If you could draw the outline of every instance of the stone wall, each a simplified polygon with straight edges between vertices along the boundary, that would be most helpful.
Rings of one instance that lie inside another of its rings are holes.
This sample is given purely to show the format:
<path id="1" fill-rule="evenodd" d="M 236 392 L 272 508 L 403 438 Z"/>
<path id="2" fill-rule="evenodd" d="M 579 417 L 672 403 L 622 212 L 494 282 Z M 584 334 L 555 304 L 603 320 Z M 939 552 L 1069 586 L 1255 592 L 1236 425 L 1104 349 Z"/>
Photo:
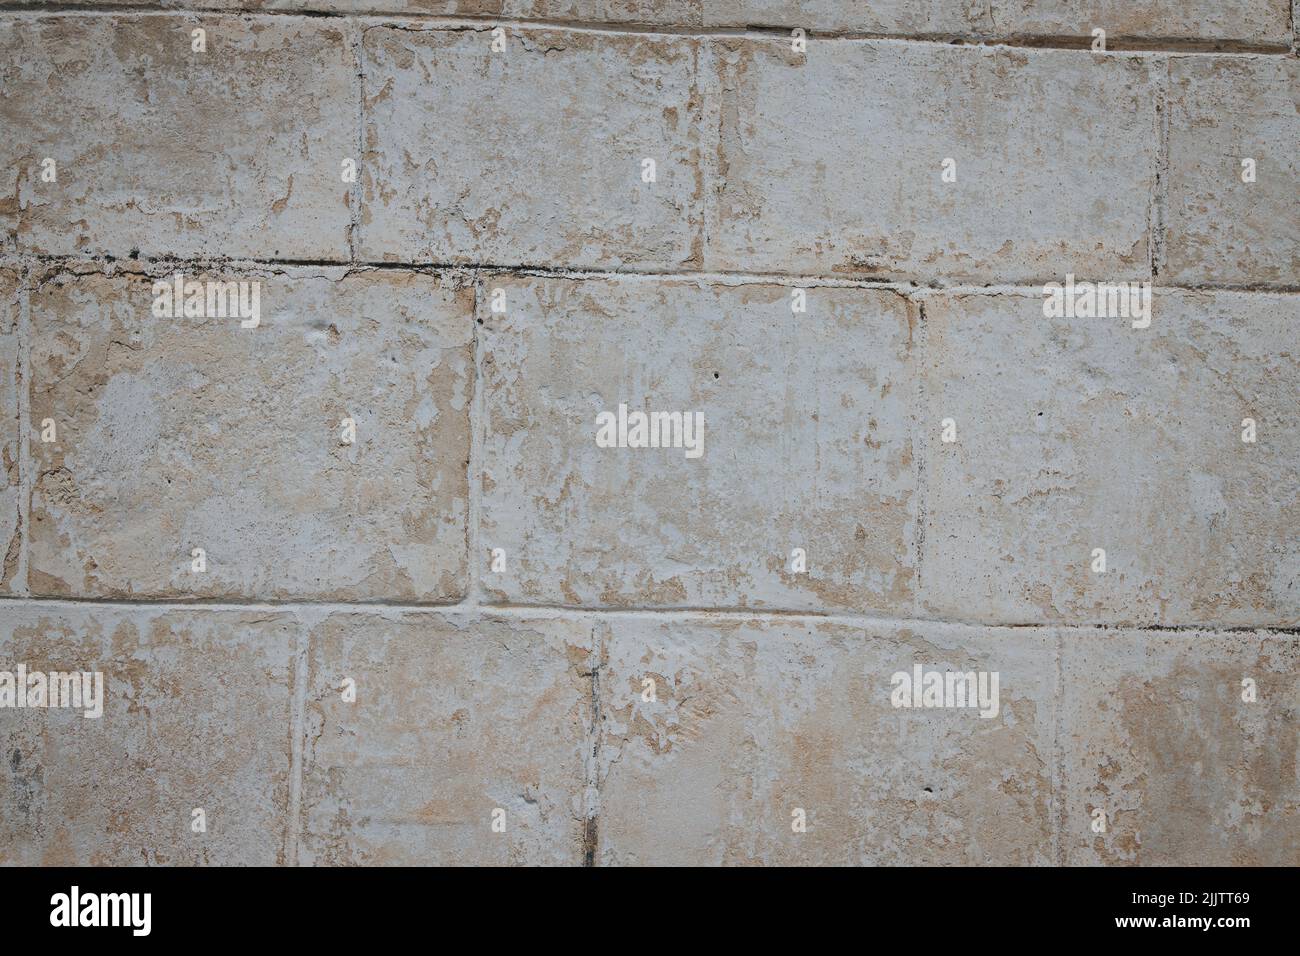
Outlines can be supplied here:
<path id="1" fill-rule="evenodd" d="M 1290 0 L 809 0 L 201 0 L 5 5 L 0 31 L 0 864 L 1300 864 L 1300 67 Z M 71 705 L 31 674 L 102 674 L 101 715 Z M 660 416 L 666 447 L 641 447 L 625 419 L 611 448 L 599 421 L 620 411 Z"/>

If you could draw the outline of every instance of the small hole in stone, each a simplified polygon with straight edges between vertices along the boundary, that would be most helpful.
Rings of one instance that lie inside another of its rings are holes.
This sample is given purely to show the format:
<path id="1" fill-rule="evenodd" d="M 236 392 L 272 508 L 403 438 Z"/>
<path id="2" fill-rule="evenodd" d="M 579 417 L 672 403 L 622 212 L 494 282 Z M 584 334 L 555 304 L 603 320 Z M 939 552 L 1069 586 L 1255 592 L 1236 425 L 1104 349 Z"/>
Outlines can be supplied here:
<path id="1" fill-rule="evenodd" d="M 933 792 L 932 788 L 928 787 L 924 787 L 924 792 L 929 793 L 933 793 Z"/>
<path id="2" fill-rule="evenodd" d="M 720 378 L 720 373 L 719 373 L 715 371 L 712 376 L 716 379 L 715 380 Z"/>

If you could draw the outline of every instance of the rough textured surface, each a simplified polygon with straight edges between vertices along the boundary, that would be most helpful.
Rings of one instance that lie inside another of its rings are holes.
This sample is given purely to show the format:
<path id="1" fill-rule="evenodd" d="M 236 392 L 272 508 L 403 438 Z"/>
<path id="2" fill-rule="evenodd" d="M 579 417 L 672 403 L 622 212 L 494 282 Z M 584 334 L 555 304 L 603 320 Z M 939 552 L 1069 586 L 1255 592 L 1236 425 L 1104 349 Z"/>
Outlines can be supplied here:
<path id="1" fill-rule="evenodd" d="M 0 9 L 0 864 L 563 865 L 693 864 L 1300 865 L 1300 438 L 1293 423 L 1300 370 L 1300 80 L 1290 0 L 100 0 Z M 1153 318 L 1044 318 L 1045 282 L 1154 282 Z M 9 707 L 7 676 L 19 668 L 105 672 L 105 714 Z M 997 707 L 896 707 L 894 673 L 998 673 Z M 703 418 L 703 450 L 598 443 L 598 415 L 630 411 Z M 260 319 L 163 309 L 153 285 L 187 281 L 256 283 Z"/>
<path id="2" fill-rule="evenodd" d="M 327 865 L 350 864 L 560 865 L 580 863 L 585 826 L 586 736 L 591 723 L 589 627 L 559 619 L 459 621 L 431 613 L 380 617 L 335 613 L 312 628 L 306 718 L 302 862 Z M 355 702 L 345 702 L 340 690 L 346 678 L 355 682 Z M 493 813 L 503 809 L 504 832 L 493 831 Z"/>
<path id="3" fill-rule="evenodd" d="M 1283 49 L 1290 45 L 1289 0 L 874 0 L 870 4 L 857 0 L 161 0 L 162 8 L 336 11 L 342 13 L 401 13 L 458 16 L 491 16 L 566 22 L 653 25 L 677 28 L 726 27 L 800 27 L 810 31 L 999 39 L 1090 41 L 1093 27 L 1105 28 L 1111 46 L 1120 40 L 1193 42 L 1214 44 L 1226 41 Z M 119 0 L 60 0 L 64 4 L 108 5 Z"/>
<path id="4" fill-rule="evenodd" d="M 260 281 L 261 325 L 245 330 L 237 319 L 153 317 L 151 280 L 148 276 L 55 273 L 32 292 L 32 417 L 35 430 L 48 417 L 58 425 L 57 443 L 32 442 L 37 473 L 32 496 L 31 588 L 34 593 L 56 595 L 455 601 L 465 590 L 473 290 L 419 274 L 292 269 L 194 274 L 195 280 Z M 346 417 L 356 421 L 356 443 L 343 445 L 340 423 Z M 206 572 L 192 571 L 193 548 L 206 551 Z"/>
<path id="5" fill-rule="evenodd" d="M 1300 284 L 1300 142 L 1300 60 L 1292 58 L 1247 59 L 1175 58 L 1170 60 L 1169 125 L 1169 181 L 1167 207 L 1167 263 L 1161 271 L 1162 278 L 1172 282 L 1271 285 L 1295 288 Z M 1243 158 L 1255 160 L 1255 182 L 1243 182 Z"/>
<path id="6" fill-rule="evenodd" d="M 811 30 L 880 33 L 916 36 L 949 35 L 995 38 L 1084 38 L 1090 43 L 1092 28 L 1104 28 L 1110 40 L 1124 37 L 1209 40 L 1237 40 L 1286 47 L 1290 40 L 1287 0 L 1048 0 L 877 0 L 868 4 L 854 0 L 701 0 L 706 25 L 800 26 Z"/>
<path id="7" fill-rule="evenodd" d="M 328 21 L 281 17 L 251 21 L 232 17 L 123 15 L 107 17 L 0 18 L 0 126 L 23 132 L 0 140 L 0 223 L 23 251 L 59 254 L 227 255 L 296 259 L 346 259 L 350 187 L 341 180 L 340 162 L 356 153 L 356 118 L 337 105 L 356 101 L 352 55 L 341 27 Z M 191 52 L 191 30 L 207 30 L 208 53 Z M 58 182 L 41 181 L 42 160 L 55 159 Z"/>
<path id="8" fill-rule="evenodd" d="M 382 260 L 538 265 L 562 262 L 578 266 L 672 268 L 699 256 L 703 185 L 700 176 L 702 102 L 696 84 L 697 40 L 512 29 L 503 52 L 492 52 L 489 28 L 455 31 L 371 26 L 364 31 L 366 110 L 362 255 Z M 643 182 L 643 159 L 655 161 L 655 182 Z"/>
<path id="9" fill-rule="evenodd" d="M 820 287 L 807 289 L 807 314 L 792 314 L 791 288 L 777 285 L 729 286 L 644 279 L 578 281 L 489 276 L 483 290 L 503 289 L 508 310 L 503 316 L 482 308 L 484 427 L 482 545 L 506 549 L 506 570 L 483 579 L 491 597 L 529 603 L 630 606 L 727 606 L 909 610 L 913 593 L 915 512 L 913 306 L 888 291 Z M 684 448 L 598 448 L 596 417 L 622 404 L 648 412 L 697 412 L 703 414 L 703 453 L 688 459 Z M 808 574 L 791 573 L 793 548 L 806 550 Z"/>
<path id="10" fill-rule="evenodd" d="M 1300 360 L 1296 330 L 1300 312 L 1296 297 L 1156 290 L 1150 329 L 1134 329 L 1129 319 L 1045 319 L 1041 294 L 935 296 L 926 300 L 927 472 L 921 606 L 929 613 L 1004 622 L 1045 621 L 1296 626 L 1300 618 L 1300 437 L 1291 425 Z M 940 441 L 940 422 L 955 419 L 957 442 Z M 1242 442 L 1242 420 L 1256 419 L 1256 443 Z M 1106 550 L 1106 573 L 1092 571 L 1094 548 Z"/>
<path id="11" fill-rule="evenodd" d="M 1245 633 L 1215 634 L 1195 632 L 1163 634 L 1104 631 L 1070 633 L 1063 642 L 1062 742 L 1065 754 L 1062 835 L 1070 865 L 1106 864 L 1223 866 L 1300 864 L 1300 650 L 1294 638 Z M 1097 809 L 1105 810 L 1108 831 L 1096 834 L 1091 826 Z M 1243 701 L 1243 680 L 1250 678 L 1257 688 L 1254 702 Z"/>
<path id="12" fill-rule="evenodd" d="M 133 611 L 103 607 L 71 610 L 8 605 L 0 614 L 0 669 L 11 671 L 18 661 L 38 671 L 99 671 L 103 673 L 103 716 L 92 720 L 70 709 L 2 710 L 0 719 L 0 864 L 125 866 L 134 865 L 271 865 L 285 862 L 291 768 L 291 706 L 296 625 L 291 615 L 243 611 Z M 193 832 L 193 811 L 205 811 L 206 833 Z"/>
<path id="13" fill-rule="evenodd" d="M 812 31 L 832 31 L 898 33 L 909 35 L 958 34 L 978 32 L 983 17 L 985 27 L 993 26 L 986 18 L 986 0 L 888 0 L 867 4 L 844 0 L 811 0 L 805 3 L 794 0 L 718 0 L 703 4 L 705 21 L 710 25 L 790 26 Z"/>
<path id="14" fill-rule="evenodd" d="M 283 12 L 305 11 L 363 15 L 368 14 L 400 13 L 423 14 L 445 16 L 472 16 L 501 14 L 504 0 L 138 0 L 130 6 L 159 7 L 165 10 L 270 11 Z M 108 5 L 121 6 L 121 0 L 47 0 L 61 5 L 88 6 Z"/>
<path id="15" fill-rule="evenodd" d="M 761 623 L 733 620 L 715 622 L 619 620 L 611 624 L 602 678 L 600 863 L 695 865 L 1039 864 L 1051 862 L 1055 656 L 1051 636 L 1033 630 L 976 630 L 936 625 L 855 627 L 799 621 Z M 1001 712 L 988 720 L 971 711 L 893 708 L 890 675 L 919 663 L 928 669 L 999 671 Z M 806 811 L 807 832 L 792 832 L 793 808 Z M 645 679 L 654 681 L 656 701 L 646 702 Z"/>
<path id="16" fill-rule="evenodd" d="M 702 0 L 499 0 L 504 13 L 511 17 L 600 22 L 656 24 L 697 27 L 703 23 Z"/>
<path id="17" fill-rule="evenodd" d="M 21 316 L 21 303 L 19 293 L 20 276 L 14 270 L 0 269 L 0 593 L 11 593 L 14 589 L 19 570 L 22 535 L 20 493 L 20 421 L 18 395 L 19 324 Z"/>
<path id="18" fill-rule="evenodd" d="M 708 268 L 773 272 L 1040 282 L 1070 272 L 1136 279 L 1148 274 L 1148 208 L 1157 150 L 1151 66 L 1146 60 L 1098 57 L 1074 52 L 938 46 L 876 41 L 843 41 L 806 55 L 791 52 L 788 44 L 737 39 L 714 42 L 709 65 L 722 112 L 718 183 L 709 222 Z M 1024 103 L 1053 118 L 1050 133 L 1025 120 Z M 955 160 L 956 182 L 943 182 L 943 163 Z M 1103 123 L 1108 136 L 1093 133 Z"/>
<path id="19" fill-rule="evenodd" d="M 989 0 L 986 22 L 1015 34 L 1091 37 L 1093 28 L 1105 29 L 1109 41 L 1117 38 L 1194 40 L 1199 41 L 1237 40 L 1244 43 L 1285 49 L 1290 43 L 1289 0 L 1082 0 Z"/>

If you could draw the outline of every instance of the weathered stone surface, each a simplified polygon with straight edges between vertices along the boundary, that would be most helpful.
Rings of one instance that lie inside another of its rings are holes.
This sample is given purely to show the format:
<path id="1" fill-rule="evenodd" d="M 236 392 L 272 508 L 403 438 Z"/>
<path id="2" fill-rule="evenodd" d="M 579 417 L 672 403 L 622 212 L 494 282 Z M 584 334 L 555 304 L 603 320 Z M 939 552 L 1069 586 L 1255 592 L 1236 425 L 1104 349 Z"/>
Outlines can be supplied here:
<path id="1" fill-rule="evenodd" d="M 1293 425 L 1300 298 L 1293 296 L 1155 291 L 1151 327 L 1134 330 L 1131 319 L 1044 319 L 1042 295 L 1029 294 L 935 296 L 926 301 L 926 491 L 921 603 L 926 612 L 1002 623 L 1047 621 L 1294 626 L 1300 619 L 1300 439 Z M 944 444 L 940 434 L 944 418 L 955 420 L 957 443 Z M 1091 569 L 1094 548 L 1105 549 L 1107 570 L 1099 575 Z M 1256 443 L 1241 441 L 1246 418 L 1256 420 Z"/>
<path id="2" fill-rule="evenodd" d="M 711 269 L 809 274 L 845 273 L 890 278 L 943 278 L 1037 282 L 1069 271 L 1115 278 L 1148 276 L 1148 215 L 1157 151 L 1151 65 L 1143 59 L 1102 57 L 1085 52 L 944 46 L 875 41 L 841 41 L 817 47 L 814 54 L 794 54 L 784 40 L 727 39 L 712 43 L 710 64 L 721 105 L 721 145 L 706 264 Z M 956 182 L 942 181 L 944 159 L 955 160 Z M 1030 102 L 1041 122 L 1026 120 Z"/>
<path id="3" fill-rule="evenodd" d="M 556 619 L 464 620 L 428 613 L 379 617 L 334 613 L 313 628 L 310 652 L 301 862 L 305 864 L 424 865 L 580 864 L 586 817 L 586 741 L 592 718 L 590 627 Z M 355 682 L 356 702 L 345 702 L 339 689 L 348 678 Z M 505 832 L 493 831 L 493 812 L 504 809 Z"/>
<path id="4" fill-rule="evenodd" d="M 1091 40 L 1092 28 L 1104 28 L 1110 45 L 1121 39 L 1230 40 L 1285 48 L 1290 42 L 1287 0 L 1037 0 L 878 0 L 869 4 L 851 0 L 712 0 L 704 5 L 704 24 L 711 26 L 745 25 L 802 27 L 813 31 L 861 32 L 908 36 L 965 36 L 992 39 L 1038 38 Z"/>
<path id="5" fill-rule="evenodd" d="M 103 675 L 103 714 L 95 719 L 69 708 L 0 709 L 0 865 L 269 865 L 285 862 L 291 756 L 292 663 L 296 629 L 292 616 L 241 611 L 167 612 L 101 607 L 72 610 L 10 604 L 0 610 L 0 669 L 14 674 L 19 663 L 31 671 L 100 671 Z M 206 832 L 193 832 L 195 808 L 204 809 Z"/>
<path id="6" fill-rule="evenodd" d="M 980 32 L 1049 36 L 1081 36 L 1090 38 L 1093 28 L 1105 29 L 1109 47 L 1116 38 L 1194 40 L 1209 41 L 1230 40 L 1282 49 L 1290 44 L 1288 0 L 1085 0 L 991 0 L 987 12 L 976 12 L 975 22 Z M 985 5 L 975 0 L 976 10 Z"/>
<path id="7" fill-rule="evenodd" d="M 628 23 L 697 27 L 703 23 L 702 0 L 500 0 L 505 15 L 513 17 L 566 21 Z"/>
<path id="8" fill-rule="evenodd" d="M 364 197 L 361 230 L 361 253 L 368 259 L 526 265 L 673 267 L 698 259 L 702 225 L 702 100 L 695 81 L 700 43 L 690 38 L 510 28 L 505 52 L 491 52 L 491 29 L 438 30 L 413 25 L 367 27 L 363 36 L 366 75 Z M 644 158 L 654 159 L 656 182 L 642 182 Z"/>
<path id="9" fill-rule="evenodd" d="M 348 14 L 391 13 L 403 13 L 460 16 L 493 15 L 501 13 L 504 0 L 254 0 L 252 5 L 262 9 L 289 10 L 304 9 L 333 11 Z M 249 5 L 247 0 L 204 0 L 220 5 L 228 4 L 245 8 Z M 192 0 L 173 0 L 177 3 L 188 3 Z"/>
<path id="10" fill-rule="evenodd" d="M 261 325 L 244 329 L 237 318 L 156 318 L 149 276 L 54 273 L 31 294 L 32 356 L 31 411 L 36 475 L 33 491 L 30 583 L 33 593 L 51 595 L 454 601 L 465 589 L 473 290 L 407 271 L 289 270 L 187 274 L 189 281 L 260 281 Z M 57 443 L 40 442 L 40 423 L 49 417 L 58 425 Z M 356 444 L 344 445 L 341 421 L 356 421 Z M 206 572 L 192 572 L 193 548 L 206 551 Z"/>
<path id="11" fill-rule="evenodd" d="M 880 0 L 869 4 L 844 0 L 713 0 L 704 5 L 704 22 L 709 26 L 747 25 L 761 27 L 779 26 L 800 27 L 808 31 L 864 32 L 895 33 L 913 35 L 969 33 L 989 24 L 979 22 L 987 6 L 984 0 Z"/>
<path id="12" fill-rule="evenodd" d="M 18 329 L 20 318 L 20 277 L 15 270 L 0 269 L 0 593 L 13 592 L 18 581 L 22 533 L 20 505 L 20 452 L 18 372 Z"/>
<path id="13" fill-rule="evenodd" d="M 484 409 L 482 546 L 506 551 L 506 571 L 484 574 L 484 586 L 492 599 L 591 606 L 840 608 L 905 612 L 912 604 L 916 479 L 912 443 L 915 378 L 912 307 L 902 296 L 883 290 L 819 287 L 807 289 L 807 314 L 792 314 L 792 288 L 768 284 L 726 285 L 657 279 L 573 280 L 502 276 L 486 278 L 480 304 Z M 597 447 L 597 416 L 624 403 L 641 412 L 701 412 L 704 422 L 702 455 L 688 459 L 686 449 Z M 504 291 L 507 312 L 495 315 L 488 308 L 493 288 Z M 792 573 L 793 548 L 805 549 L 808 573 Z"/>
<path id="14" fill-rule="evenodd" d="M 1223 866 L 1300 864 L 1300 717 L 1300 648 L 1292 635 L 1122 632 L 1068 632 L 1063 639 L 1062 743 L 1064 794 L 1061 825 L 1065 862 L 1071 865 Z M 1094 811 L 1105 811 L 1106 833 L 1093 832 Z M 1247 677 L 1255 683 L 1255 702 L 1243 701 Z"/>
<path id="15" fill-rule="evenodd" d="M 359 15 L 399 13 L 456 16 L 500 15 L 504 0 L 142 0 L 132 6 L 157 6 L 167 10 L 262 11 L 286 12 L 303 11 L 320 11 Z M 120 0 L 35 0 L 36 5 L 45 2 L 51 5 L 92 7 L 110 5 L 121 5 Z M 531 0 L 539 6 L 564 0 Z M 514 0 L 521 4 L 528 4 L 529 0 Z"/>
<path id="16" fill-rule="evenodd" d="M 116 0 L 0 12 L 0 671 L 101 670 L 108 679 L 103 718 L 50 708 L 0 709 L 0 864 L 873 864 L 1300 865 L 1300 434 L 1292 425 L 1300 366 L 1300 75 L 1289 0 L 158 0 L 130 13 Z M 1153 320 L 1044 318 L 1041 285 L 1067 275 L 1103 283 L 1157 277 Z M 893 707 L 891 677 L 912 670 L 999 673 L 998 710 Z M 154 312 L 155 284 L 180 269 L 190 281 L 259 282 L 260 320 Z M 598 412 L 702 414 L 704 451 L 598 445 Z M 1111 55 L 1086 50 L 1094 26 L 1105 30 Z M 790 50 L 792 27 L 808 31 L 806 55 Z"/>
<path id="17" fill-rule="evenodd" d="M 1051 862 L 1055 679 L 1055 645 L 1051 635 L 1035 630 L 972 629 L 930 624 L 901 629 L 865 622 L 859 627 L 794 618 L 773 622 L 697 618 L 668 620 L 617 618 L 610 625 L 601 680 L 599 863 L 676 865 L 1040 864 Z M 930 671 L 999 671 L 999 714 L 983 719 L 976 710 L 894 708 L 891 676 L 917 664 Z M 794 808 L 805 810 L 807 832 L 792 832 Z"/>
<path id="18" fill-rule="evenodd" d="M 0 126 L 17 133 L 0 139 L 0 223 L 24 251 L 59 254 L 218 255 L 310 259 L 346 259 L 350 185 L 341 180 L 341 161 L 357 155 L 357 96 L 354 62 L 342 26 L 321 19 L 135 15 L 4 18 L 0 23 Z M 206 29 L 207 53 L 191 52 L 191 30 Z M 57 162 L 57 183 L 41 181 L 42 162 L 47 156 Z"/>
<path id="19" fill-rule="evenodd" d="M 496 15 L 502 12 L 505 0 L 255 0 L 250 4 L 245 0 L 202 0 L 217 6 L 235 6 L 246 9 L 250 5 L 259 9 L 292 11 L 302 9 L 323 10 L 356 15 L 396 13 L 459 16 Z M 168 0 L 180 4 L 188 4 L 192 0 Z"/>
<path id="20" fill-rule="evenodd" d="M 1283 57 L 1176 57 L 1170 60 L 1168 197 L 1166 204 L 1166 265 L 1161 270 L 1162 278 L 1175 283 L 1296 286 L 1300 281 L 1300 155 L 1300 60 Z M 1243 182 L 1243 159 L 1255 160 L 1255 182 Z"/>
<path id="21" fill-rule="evenodd" d="M 1284 49 L 1290 44 L 1289 0 L 1079 0 L 877 0 L 868 4 L 857 0 L 161 0 L 160 7 L 193 9 L 324 10 L 353 14 L 398 13 L 467 16 L 500 16 L 511 19 L 681 27 L 798 27 L 822 33 L 875 33 L 904 37 L 969 37 L 973 39 L 1032 39 L 1065 42 L 1089 41 L 1094 27 L 1106 29 L 1109 48 L 1168 41 L 1216 44 L 1223 41 Z M 60 0 L 65 4 L 96 6 L 117 0 Z"/>

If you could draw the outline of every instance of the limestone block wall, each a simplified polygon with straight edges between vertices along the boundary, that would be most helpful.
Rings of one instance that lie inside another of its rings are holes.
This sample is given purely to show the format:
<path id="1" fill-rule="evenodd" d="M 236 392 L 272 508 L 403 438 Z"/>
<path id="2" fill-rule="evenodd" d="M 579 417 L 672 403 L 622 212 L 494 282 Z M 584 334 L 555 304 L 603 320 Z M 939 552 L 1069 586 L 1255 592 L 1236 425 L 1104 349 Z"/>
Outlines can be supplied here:
<path id="1" fill-rule="evenodd" d="M 1065 865 L 1300 864 L 1300 66 L 1291 0 L 268 0 L 6 3 L 0 25 L 0 864 Z"/>

